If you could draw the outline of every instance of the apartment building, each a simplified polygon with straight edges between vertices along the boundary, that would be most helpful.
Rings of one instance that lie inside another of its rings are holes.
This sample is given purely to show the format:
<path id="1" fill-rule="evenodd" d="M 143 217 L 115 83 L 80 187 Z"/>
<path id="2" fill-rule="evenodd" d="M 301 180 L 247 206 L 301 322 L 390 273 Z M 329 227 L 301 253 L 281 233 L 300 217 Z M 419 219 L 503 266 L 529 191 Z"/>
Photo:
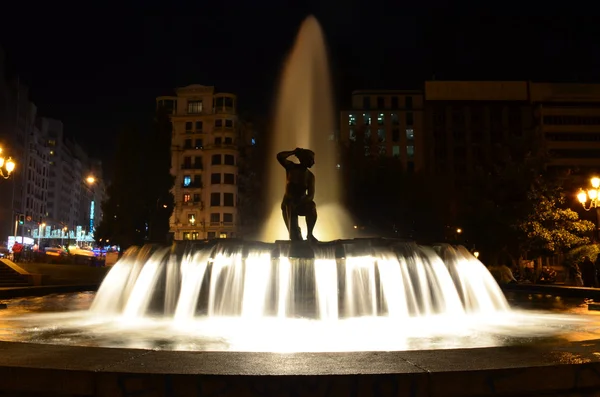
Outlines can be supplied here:
<path id="1" fill-rule="evenodd" d="M 238 196 L 237 177 L 241 126 L 237 114 L 237 98 L 233 94 L 216 92 L 214 86 L 190 85 L 176 89 L 175 96 L 162 96 L 157 98 L 157 105 L 170 112 L 173 129 L 172 144 L 172 174 L 177 178 L 173 190 L 175 206 L 170 222 L 170 228 L 176 240 L 188 240 L 236 237 L 238 232 L 238 215 L 237 210 Z"/>
<path id="2" fill-rule="evenodd" d="M 352 92 L 352 109 L 341 112 L 340 131 L 340 141 L 346 144 L 364 144 L 365 155 L 376 155 L 393 156 L 399 158 L 408 172 L 412 172 L 423 168 L 425 159 L 423 120 L 423 92 L 402 90 L 396 91 L 391 90 L 369 91 L 364 90 Z"/>

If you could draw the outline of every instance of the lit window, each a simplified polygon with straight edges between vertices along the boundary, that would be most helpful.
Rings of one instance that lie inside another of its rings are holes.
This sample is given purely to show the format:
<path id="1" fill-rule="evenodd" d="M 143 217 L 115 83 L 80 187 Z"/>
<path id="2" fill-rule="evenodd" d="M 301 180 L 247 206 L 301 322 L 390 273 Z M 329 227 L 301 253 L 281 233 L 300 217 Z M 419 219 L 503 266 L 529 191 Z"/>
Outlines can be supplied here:
<path id="1" fill-rule="evenodd" d="M 199 237 L 199 233 L 197 232 L 192 232 L 191 235 L 191 239 L 193 240 L 197 240 Z"/>
<path id="2" fill-rule="evenodd" d="M 407 154 L 409 159 L 415 158 L 414 157 L 414 145 L 408 145 L 407 148 Z"/>
<path id="3" fill-rule="evenodd" d="M 190 185 L 192 180 L 190 175 L 185 175 L 183 178 L 183 184 L 184 186 L 188 186 Z"/>
<path id="4" fill-rule="evenodd" d="M 191 201 L 191 195 L 189 194 L 184 194 L 183 199 L 184 202 L 187 203 Z"/>
<path id="5" fill-rule="evenodd" d="M 227 238 L 227 233 L 223 232 L 221 234 L 220 232 L 219 238 Z"/>
<path id="6" fill-rule="evenodd" d="M 254 138 L 251 139 L 251 144 L 254 145 L 256 145 L 256 139 Z"/>
<path id="7" fill-rule="evenodd" d="M 183 232 L 183 239 L 186 240 L 190 240 L 190 232 Z"/>
<path id="8" fill-rule="evenodd" d="M 384 114 L 380 113 L 378 116 L 378 125 L 383 125 L 384 123 Z"/>
<path id="9" fill-rule="evenodd" d="M 399 157 L 400 155 L 400 147 L 398 146 L 393 146 L 392 155 L 395 157 Z"/>
<path id="10" fill-rule="evenodd" d="M 201 113 L 203 108 L 201 100 L 197 100 L 195 101 L 188 101 L 188 113 L 193 114 Z"/>
<path id="11" fill-rule="evenodd" d="M 370 125 L 371 123 L 371 118 L 370 114 L 364 113 L 363 116 L 364 120 L 364 124 L 366 125 Z"/>
<path id="12" fill-rule="evenodd" d="M 406 129 L 406 134 L 407 140 L 414 140 L 414 129 Z"/>
<path id="13" fill-rule="evenodd" d="M 193 225 L 196 223 L 196 218 L 195 213 L 189 213 L 188 216 L 188 222 Z"/>
<path id="14" fill-rule="evenodd" d="M 353 114 L 351 114 L 348 116 L 349 120 L 349 125 L 353 126 L 356 125 L 356 116 Z"/>

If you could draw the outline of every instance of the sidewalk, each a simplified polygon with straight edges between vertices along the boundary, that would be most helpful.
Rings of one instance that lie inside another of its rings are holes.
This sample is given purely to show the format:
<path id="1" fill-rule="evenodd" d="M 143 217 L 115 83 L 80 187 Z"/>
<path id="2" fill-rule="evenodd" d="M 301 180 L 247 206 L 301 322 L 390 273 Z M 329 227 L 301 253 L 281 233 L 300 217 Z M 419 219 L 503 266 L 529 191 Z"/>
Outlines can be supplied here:
<path id="1" fill-rule="evenodd" d="M 34 274 L 39 274 L 43 275 L 42 280 L 42 286 L 55 285 L 99 285 L 112 267 L 93 267 L 84 265 L 64 264 L 35 263 L 27 262 L 19 262 L 17 265 L 28 272 Z"/>

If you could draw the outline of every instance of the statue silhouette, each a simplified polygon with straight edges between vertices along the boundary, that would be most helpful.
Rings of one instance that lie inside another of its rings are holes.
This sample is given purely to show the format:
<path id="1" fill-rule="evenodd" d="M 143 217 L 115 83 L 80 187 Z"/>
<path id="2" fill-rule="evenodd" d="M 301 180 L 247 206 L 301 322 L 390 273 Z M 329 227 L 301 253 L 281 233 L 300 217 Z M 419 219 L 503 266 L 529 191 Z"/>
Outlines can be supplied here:
<path id="1" fill-rule="evenodd" d="M 303 239 L 300 228 L 298 224 L 298 216 L 305 216 L 307 227 L 307 240 L 312 241 L 317 241 L 313 235 L 313 231 L 317 220 L 317 215 L 316 206 L 314 201 L 315 187 L 315 178 L 313 173 L 308 169 L 315 164 L 314 156 L 314 152 L 307 149 L 297 148 L 292 151 L 285 151 L 278 153 L 277 158 L 279 162 L 286 170 L 286 188 L 284 197 L 281 205 L 282 213 L 289 235 L 290 240 L 295 241 L 302 241 Z M 292 156 L 296 156 L 299 161 L 298 164 L 287 159 Z"/>

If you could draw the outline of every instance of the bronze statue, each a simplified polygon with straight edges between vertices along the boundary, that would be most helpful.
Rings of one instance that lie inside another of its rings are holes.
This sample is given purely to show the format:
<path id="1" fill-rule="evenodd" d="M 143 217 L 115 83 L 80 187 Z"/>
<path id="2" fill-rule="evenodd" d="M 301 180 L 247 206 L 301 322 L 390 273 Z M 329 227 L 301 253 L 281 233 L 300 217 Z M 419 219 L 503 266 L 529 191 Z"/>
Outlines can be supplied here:
<path id="1" fill-rule="evenodd" d="M 300 228 L 298 224 L 298 216 L 305 216 L 307 227 L 307 240 L 315 242 L 318 240 L 313 236 L 313 232 L 317 219 L 317 215 L 316 206 L 314 201 L 315 187 L 315 178 L 313 173 L 308 169 L 314 165 L 314 152 L 307 149 L 297 148 L 292 151 L 285 151 L 278 153 L 277 158 L 279 162 L 286 170 L 286 191 L 281 205 L 282 213 L 289 235 L 291 241 L 302 241 L 303 239 Z M 291 162 L 288 157 L 295 155 L 300 163 Z"/>

